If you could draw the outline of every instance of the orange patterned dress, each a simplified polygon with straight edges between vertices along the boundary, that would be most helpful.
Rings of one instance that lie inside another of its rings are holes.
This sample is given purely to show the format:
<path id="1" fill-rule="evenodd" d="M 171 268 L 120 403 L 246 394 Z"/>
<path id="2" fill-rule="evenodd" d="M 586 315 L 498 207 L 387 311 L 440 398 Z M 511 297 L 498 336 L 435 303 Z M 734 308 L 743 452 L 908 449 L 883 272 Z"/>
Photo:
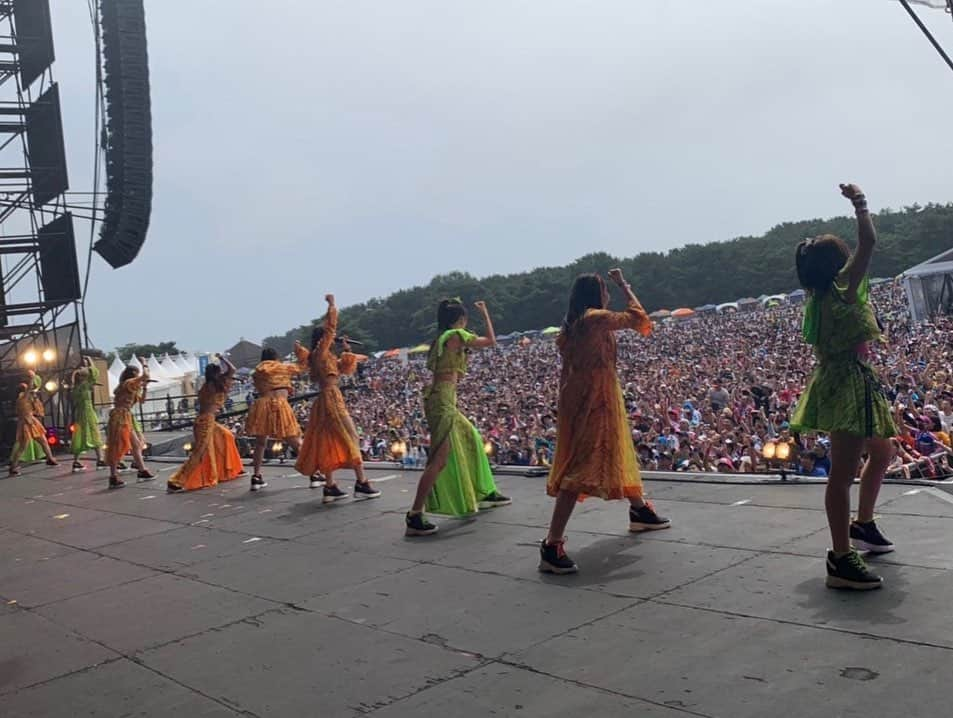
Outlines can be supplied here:
<path id="1" fill-rule="evenodd" d="M 338 358 L 330 351 L 337 332 L 338 312 L 337 307 L 330 307 L 325 319 L 324 334 L 320 342 L 310 354 L 305 350 L 300 350 L 299 359 L 309 364 L 312 381 L 319 383 L 320 391 L 313 404 L 295 469 L 307 476 L 312 476 L 319 472 L 325 474 L 344 468 L 356 468 L 362 461 L 357 437 L 337 381 L 339 375 L 352 375 L 356 370 L 358 359 L 355 354 L 345 352 Z"/>
<path id="2" fill-rule="evenodd" d="M 147 383 L 147 379 L 143 375 L 124 381 L 114 390 L 114 407 L 110 413 L 107 429 L 106 461 L 110 464 L 117 464 L 132 449 L 132 437 L 135 430 L 133 417 L 132 408 L 139 398 Z"/>
<path id="3" fill-rule="evenodd" d="M 307 370 L 307 366 L 299 358 L 299 363 L 293 364 L 270 360 L 260 362 L 253 373 L 253 381 L 256 391 L 259 395 L 249 411 L 246 421 L 246 434 L 257 437 L 262 436 L 283 439 L 300 436 L 301 428 L 289 403 L 287 397 L 277 393 L 271 394 L 277 390 L 291 391 L 293 378 Z"/>
<path id="4" fill-rule="evenodd" d="M 241 475 L 244 471 L 241 457 L 233 433 L 216 422 L 216 416 L 225 404 L 228 386 L 221 392 L 207 382 L 198 392 L 199 413 L 194 425 L 194 435 L 192 451 L 188 459 L 171 477 L 169 482 L 188 491 L 214 486 L 221 482 L 231 481 Z"/>
<path id="5" fill-rule="evenodd" d="M 16 444 L 21 451 L 33 441 L 42 439 L 45 435 L 45 429 L 42 423 L 36 415 L 36 401 L 29 389 L 23 389 L 17 398 L 16 403 L 17 426 L 16 439 Z"/>
<path id="6" fill-rule="evenodd" d="M 562 490 L 578 493 L 580 502 L 587 496 L 598 496 L 606 500 L 642 497 L 642 482 L 622 392 L 616 370 L 617 348 L 614 332 L 626 329 L 636 330 L 646 337 L 651 331 L 651 321 L 640 304 L 633 302 L 622 312 L 592 309 L 576 322 L 568 336 L 565 331 L 556 338 L 562 361 L 558 409 L 556 453 L 547 483 L 547 493 L 554 497 Z"/>

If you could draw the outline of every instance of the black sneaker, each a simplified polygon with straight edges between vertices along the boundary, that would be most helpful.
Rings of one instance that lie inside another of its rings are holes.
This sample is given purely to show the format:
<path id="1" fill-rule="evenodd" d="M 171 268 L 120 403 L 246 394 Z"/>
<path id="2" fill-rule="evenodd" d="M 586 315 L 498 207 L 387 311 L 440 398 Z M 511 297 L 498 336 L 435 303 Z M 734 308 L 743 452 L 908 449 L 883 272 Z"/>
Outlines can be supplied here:
<path id="1" fill-rule="evenodd" d="M 309 485 L 311 489 L 321 488 L 321 487 L 325 486 L 326 481 L 324 476 L 320 474 L 316 474 L 311 476 Z"/>
<path id="2" fill-rule="evenodd" d="M 503 495 L 496 491 L 484 497 L 479 503 L 478 507 L 482 510 L 494 508 L 512 504 L 512 499 Z"/>
<path id="3" fill-rule="evenodd" d="M 339 486 L 335 485 L 330 487 L 325 486 L 323 490 L 323 503 L 329 504 L 341 499 L 347 498 L 349 494 L 341 490 Z"/>
<path id="4" fill-rule="evenodd" d="M 108 489 L 111 490 L 120 489 L 125 487 L 125 482 L 115 477 L 111 477 L 109 480 Z"/>
<path id="5" fill-rule="evenodd" d="M 166 489 L 168 494 L 182 493 L 185 491 L 184 488 L 178 485 L 171 482 L 167 482 L 167 486 Z"/>
<path id="6" fill-rule="evenodd" d="M 629 512 L 629 518 L 630 522 L 629 531 L 634 532 L 650 531 L 670 528 L 671 524 L 671 520 L 667 518 L 659 516 L 655 511 L 654 506 L 647 500 L 644 506 L 638 509 L 630 507 Z"/>
<path id="7" fill-rule="evenodd" d="M 406 527 L 405 536 L 424 536 L 436 534 L 439 528 L 427 520 L 422 513 L 414 514 L 408 513 L 405 518 Z"/>
<path id="8" fill-rule="evenodd" d="M 576 563 L 567 555 L 564 549 L 564 541 L 561 541 L 554 545 L 549 545 L 544 538 L 540 545 L 540 562 L 538 567 L 540 572 L 562 575 L 576 573 L 578 570 Z"/>
<path id="9" fill-rule="evenodd" d="M 251 480 L 250 490 L 253 492 L 259 491 L 265 488 L 268 485 L 260 475 L 254 475 Z"/>
<path id="10" fill-rule="evenodd" d="M 863 523 L 854 520 L 850 526 L 850 539 L 853 546 L 860 551 L 866 551 L 876 554 L 883 554 L 893 552 L 895 547 L 881 532 L 874 521 Z"/>
<path id="11" fill-rule="evenodd" d="M 118 471 L 124 471 L 128 469 L 127 465 L 123 462 L 119 462 L 116 467 Z"/>
<path id="12" fill-rule="evenodd" d="M 356 482 L 354 489 L 355 498 L 360 497 L 371 499 L 380 497 L 383 493 L 381 491 L 372 486 L 370 482 Z"/>
<path id="13" fill-rule="evenodd" d="M 109 465 L 104 461 L 97 461 L 96 466 L 97 469 L 104 469 L 109 468 Z"/>
<path id="14" fill-rule="evenodd" d="M 146 469 L 140 469 L 137 474 L 137 481 L 147 481 L 156 479 L 155 474 Z"/>
<path id="15" fill-rule="evenodd" d="M 840 558 L 836 558 L 833 551 L 829 550 L 827 556 L 827 574 L 826 585 L 830 588 L 860 590 L 880 589 L 884 580 L 878 575 L 871 572 L 857 551 L 852 550 Z"/>
<path id="16" fill-rule="evenodd" d="M 73 473 L 85 471 L 85 465 L 78 461 L 74 461 L 72 465 L 72 471 Z"/>

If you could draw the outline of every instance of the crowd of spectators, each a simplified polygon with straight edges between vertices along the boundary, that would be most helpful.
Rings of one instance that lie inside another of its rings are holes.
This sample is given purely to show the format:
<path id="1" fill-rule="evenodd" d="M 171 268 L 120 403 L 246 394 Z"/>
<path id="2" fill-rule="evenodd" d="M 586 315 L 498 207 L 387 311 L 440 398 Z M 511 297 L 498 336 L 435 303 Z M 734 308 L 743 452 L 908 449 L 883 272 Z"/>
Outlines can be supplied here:
<path id="1" fill-rule="evenodd" d="M 826 436 L 792 433 L 787 422 L 813 366 L 813 355 L 800 336 L 801 306 L 783 305 L 741 313 L 700 315 L 687 320 L 662 322 L 649 337 L 620 333 L 618 366 L 634 441 L 644 469 L 721 473 L 779 471 L 824 477 L 830 468 Z M 953 432 L 953 359 L 950 339 L 953 317 L 941 317 L 918 325 L 910 322 L 902 287 L 889 281 L 875 287 L 871 298 L 885 331 L 885 341 L 874 348 L 873 359 L 900 428 L 890 475 L 909 478 L 938 478 L 950 475 L 950 437 Z M 554 453 L 559 357 L 553 340 L 518 341 L 470 355 L 470 372 L 459 383 L 459 405 L 485 437 L 487 452 L 497 464 L 547 467 Z M 405 362 L 395 359 L 372 359 L 362 365 L 358 375 L 342 381 L 345 398 L 361 438 L 361 449 L 367 460 L 400 460 L 412 464 L 424 463 L 428 449 L 428 434 L 420 396 L 429 378 L 422 355 Z M 303 400 L 295 405 L 300 420 L 306 424 L 310 404 Z M 303 379 L 295 389 L 299 397 L 313 389 Z M 241 435 L 240 419 L 230 424 Z"/>

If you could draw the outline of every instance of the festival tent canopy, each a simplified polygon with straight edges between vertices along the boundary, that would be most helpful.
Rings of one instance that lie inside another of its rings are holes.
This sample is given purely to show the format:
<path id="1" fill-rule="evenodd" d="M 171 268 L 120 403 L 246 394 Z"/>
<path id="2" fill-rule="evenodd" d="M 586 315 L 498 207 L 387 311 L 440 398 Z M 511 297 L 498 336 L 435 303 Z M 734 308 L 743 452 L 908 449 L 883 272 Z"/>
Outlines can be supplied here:
<path id="1" fill-rule="evenodd" d="M 383 356 L 386 358 L 395 358 L 399 356 L 401 351 L 400 349 L 393 349 L 385 352 Z"/>
<path id="2" fill-rule="evenodd" d="M 183 374 L 182 370 L 178 367 L 168 354 L 166 353 L 160 362 L 160 365 L 165 374 L 170 377 L 178 378 L 182 376 Z"/>
<path id="3" fill-rule="evenodd" d="M 701 314 L 706 313 L 710 313 L 716 311 L 717 307 L 713 304 L 706 304 L 695 308 L 695 312 Z"/>
<path id="4" fill-rule="evenodd" d="M 120 358 L 117 353 L 109 369 L 109 373 L 114 374 L 118 377 L 122 373 L 126 366 L 124 362 Z"/>
<path id="5" fill-rule="evenodd" d="M 672 317 L 681 319 L 688 318 L 695 315 L 695 311 L 689 308 L 681 308 L 674 310 L 671 314 Z"/>
<path id="6" fill-rule="evenodd" d="M 512 332 L 514 333 L 507 334 L 497 337 L 497 341 L 501 343 L 508 343 L 517 340 L 520 336 L 519 332 Z"/>
<path id="7" fill-rule="evenodd" d="M 428 352 L 430 349 L 430 345 L 426 344 L 421 344 L 409 350 L 407 354 L 419 354 Z"/>
<path id="8" fill-rule="evenodd" d="M 667 317 L 671 316 L 671 311 L 664 309 L 659 309 L 649 314 L 649 317 L 655 319 L 667 318 Z"/>
<path id="9" fill-rule="evenodd" d="M 154 379 L 161 380 L 169 378 L 159 362 L 153 354 L 149 358 L 146 365 L 152 378 Z"/>
<path id="10" fill-rule="evenodd" d="M 739 307 L 738 308 L 738 303 L 730 302 L 729 302 L 718 305 L 716 308 L 719 313 L 732 312 L 737 312 Z"/>
<path id="11" fill-rule="evenodd" d="M 540 332 L 545 336 L 549 336 L 557 334 L 560 332 L 560 328 L 555 326 L 550 326 Z"/>

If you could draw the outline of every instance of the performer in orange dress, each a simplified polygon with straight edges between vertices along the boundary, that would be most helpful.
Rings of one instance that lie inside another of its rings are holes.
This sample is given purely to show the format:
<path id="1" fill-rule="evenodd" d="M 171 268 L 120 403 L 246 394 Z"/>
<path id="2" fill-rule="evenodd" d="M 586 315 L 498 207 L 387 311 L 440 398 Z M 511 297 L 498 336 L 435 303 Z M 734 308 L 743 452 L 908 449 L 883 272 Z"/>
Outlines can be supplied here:
<path id="1" fill-rule="evenodd" d="M 142 444 L 134 426 L 132 408 L 138 400 L 150 380 L 148 371 L 144 369 L 141 373 L 136 367 L 127 367 L 120 376 L 120 382 L 114 391 L 114 407 L 110 413 L 107 429 L 107 440 L 106 461 L 110 468 L 109 489 L 122 488 L 126 484 L 118 478 L 118 466 L 122 458 L 131 450 L 140 480 L 147 480 L 155 478 L 153 474 L 145 468 L 142 452 Z"/>
<path id="2" fill-rule="evenodd" d="M 16 438 L 11 458 L 9 472 L 10 476 L 17 476 L 22 473 L 19 468 L 19 463 L 21 455 L 31 442 L 36 441 L 44 451 L 47 465 L 55 467 L 59 463 L 54 459 L 46 436 L 46 432 L 42 423 L 36 415 L 38 398 L 33 390 L 27 383 L 20 383 L 16 404 L 17 426 Z"/>
<path id="3" fill-rule="evenodd" d="M 564 531 L 576 503 L 588 496 L 598 496 L 606 500 L 629 500 L 629 530 L 633 532 L 669 528 L 670 521 L 657 515 L 650 503 L 644 501 L 640 471 L 628 422 L 624 399 L 616 371 L 616 330 L 633 329 L 646 337 L 651 331 L 651 321 L 618 268 L 608 274 L 627 296 L 627 309 L 621 313 L 607 310 L 609 295 L 604 280 L 596 274 L 580 275 L 575 281 L 571 292 L 569 309 L 557 342 L 562 361 L 557 417 L 556 451 L 547 485 L 547 493 L 557 498 L 548 535 L 540 547 L 540 570 L 557 574 L 574 573 L 578 567 L 564 552 Z"/>
<path id="4" fill-rule="evenodd" d="M 288 401 L 294 377 L 307 371 L 307 366 L 301 359 L 302 346 L 296 341 L 294 349 L 300 360 L 296 364 L 280 362 L 276 351 L 271 348 L 263 349 L 260 362 L 253 373 L 253 382 L 258 396 L 248 413 L 246 421 L 246 433 L 256 439 L 254 459 L 254 471 L 251 481 L 251 491 L 258 491 L 267 486 L 260 473 L 269 436 L 282 441 L 298 451 L 301 445 L 301 428 Z"/>
<path id="5" fill-rule="evenodd" d="M 320 485 L 320 474 L 324 478 L 323 502 L 329 503 L 348 496 L 333 480 L 334 471 L 344 468 L 353 469 L 356 475 L 355 495 L 367 498 L 377 498 L 382 494 L 372 486 L 365 476 L 357 431 L 348 413 L 338 384 L 339 374 L 350 375 L 356 371 L 358 359 L 344 339 L 341 356 L 337 357 L 330 351 L 336 339 L 338 314 L 333 295 L 327 295 L 328 311 L 322 327 L 314 328 L 310 353 L 302 348 L 298 350 L 299 359 L 309 365 L 311 380 L 319 385 L 320 391 L 314 402 L 296 465 L 297 471 L 311 478 L 311 486 Z"/>
<path id="6" fill-rule="evenodd" d="M 221 482 L 230 481 L 245 473 L 234 435 L 216 421 L 216 417 L 223 407 L 232 384 L 236 369 L 225 357 L 219 355 L 220 364 L 211 363 L 206 367 L 205 382 L 198 393 L 199 412 L 194 424 L 194 434 L 192 451 L 188 459 L 168 481 L 167 487 L 168 493 L 176 493 L 214 486 Z"/>

